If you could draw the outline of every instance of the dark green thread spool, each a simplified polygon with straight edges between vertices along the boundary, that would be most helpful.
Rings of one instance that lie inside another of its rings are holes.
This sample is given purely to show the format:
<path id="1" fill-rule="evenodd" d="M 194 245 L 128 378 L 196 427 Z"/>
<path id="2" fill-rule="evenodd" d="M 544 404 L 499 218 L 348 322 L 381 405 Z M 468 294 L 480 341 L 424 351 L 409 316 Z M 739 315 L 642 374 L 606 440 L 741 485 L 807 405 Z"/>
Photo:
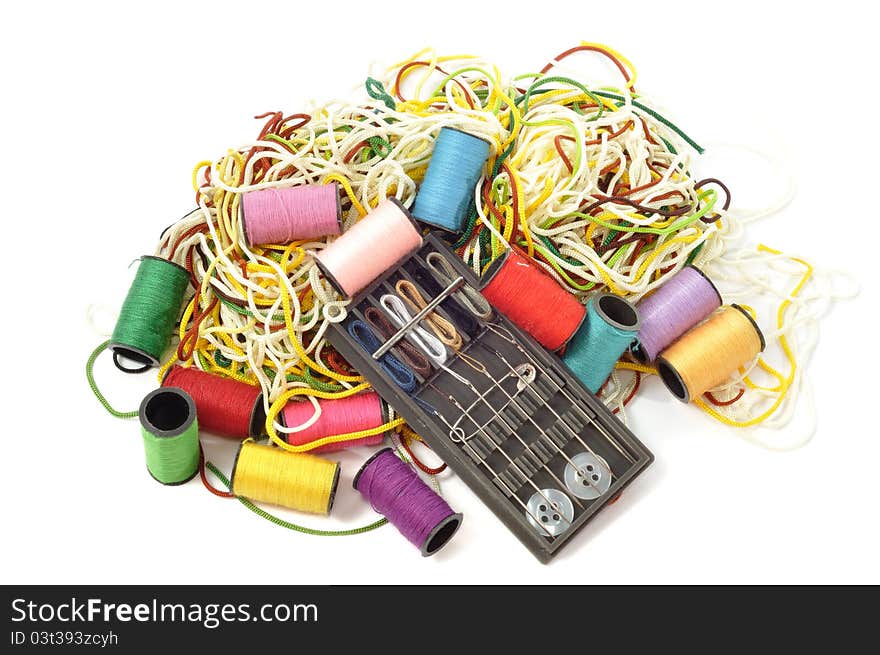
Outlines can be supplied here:
<path id="1" fill-rule="evenodd" d="M 140 262 L 138 270 L 121 308 L 109 345 L 114 354 L 114 362 L 119 369 L 129 373 L 142 372 L 159 364 L 163 354 L 169 343 L 182 306 L 191 275 L 186 269 L 165 259 L 152 256 L 143 256 Z M 120 356 L 141 364 L 140 368 L 133 369 L 122 366 L 119 361 Z"/>
<path id="2" fill-rule="evenodd" d="M 184 483 L 193 478 L 198 471 L 199 455 L 198 426 L 195 403 L 191 397 L 183 390 L 175 387 L 162 387 L 151 392 L 143 400 L 139 409 L 139 415 L 148 470 L 153 478 L 164 485 L 175 485 Z"/>

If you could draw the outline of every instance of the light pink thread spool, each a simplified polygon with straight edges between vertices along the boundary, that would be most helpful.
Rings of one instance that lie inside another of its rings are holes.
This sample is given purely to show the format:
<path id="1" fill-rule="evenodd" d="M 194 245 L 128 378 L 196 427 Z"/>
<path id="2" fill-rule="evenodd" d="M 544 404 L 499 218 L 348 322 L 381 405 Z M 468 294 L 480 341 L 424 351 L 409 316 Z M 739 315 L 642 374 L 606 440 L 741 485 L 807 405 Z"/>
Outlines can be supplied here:
<path id="1" fill-rule="evenodd" d="M 334 182 L 326 185 L 308 185 L 285 188 L 269 188 L 242 194 L 240 206 L 240 216 L 246 240 L 249 246 L 268 244 L 286 244 L 296 240 L 307 240 L 332 234 L 340 234 L 342 230 L 342 213 L 338 185 Z"/>
<path id="2" fill-rule="evenodd" d="M 419 227 L 408 210 L 395 198 L 391 197 L 383 201 L 335 241 L 322 250 L 313 254 L 320 269 L 335 288 L 347 298 L 351 298 L 385 272 L 423 246 Z"/>
<path id="3" fill-rule="evenodd" d="M 321 415 L 312 425 L 302 430 L 285 434 L 286 440 L 293 445 L 302 445 L 313 442 L 325 437 L 371 429 L 381 426 L 388 421 L 387 407 L 375 391 L 367 391 L 347 398 L 337 399 L 321 399 L 317 401 L 321 409 Z M 290 401 L 282 411 L 280 417 L 285 427 L 294 427 L 303 425 L 313 418 L 315 410 L 311 402 L 305 401 Z M 337 451 L 356 446 L 374 446 L 383 443 L 385 432 L 381 434 L 324 445 L 309 451 L 314 454 Z"/>

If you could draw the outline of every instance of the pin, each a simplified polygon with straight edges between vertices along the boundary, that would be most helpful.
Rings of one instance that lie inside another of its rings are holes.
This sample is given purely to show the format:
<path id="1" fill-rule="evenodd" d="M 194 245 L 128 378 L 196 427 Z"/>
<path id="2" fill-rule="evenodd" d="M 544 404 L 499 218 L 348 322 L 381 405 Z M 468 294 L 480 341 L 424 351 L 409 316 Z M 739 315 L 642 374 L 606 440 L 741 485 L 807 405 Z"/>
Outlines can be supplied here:
<path id="1" fill-rule="evenodd" d="M 530 412 L 522 408 L 521 404 L 504 389 L 503 385 L 490 376 L 484 366 L 480 364 L 482 370 L 476 369 L 489 378 L 508 399 L 510 403 L 514 403 L 520 409 L 530 423 L 536 428 L 538 432 L 552 448 L 556 450 L 558 454 L 562 456 L 575 471 L 580 471 L 580 467 L 567 455 L 562 447 L 558 446 L 539 424 L 534 419 Z M 543 406 L 549 408 L 560 421 L 560 423 L 569 429 L 572 433 L 576 435 L 575 431 L 570 428 L 555 412 L 552 408 L 549 403 L 540 398 L 540 394 L 537 394 Z M 498 358 L 505 362 L 515 375 L 519 376 L 518 372 L 510 366 L 500 353 L 482 344 L 478 344 L 487 350 L 494 351 Z M 592 487 L 593 482 L 589 474 L 584 472 L 584 477 Z M 513 432 L 517 439 L 522 443 L 524 447 L 529 448 L 522 438 L 517 434 Z M 595 458 L 596 454 L 585 444 L 583 444 Z M 582 509 L 583 507 L 576 499 L 575 501 Z M 550 470 L 545 463 L 543 468 Z M 555 480 L 559 479 L 551 472 Z M 499 418 L 504 419 L 499 414 Z M 509 426 L 505 419 L 505 424 Z M 560 486 L 569 486 L 564 484 Z"/>
<path id="2" fill-rule="evenodd" d="M 622 455 L 631 463 L 635 463 L 635 459 L 625 450 L 616 441 L 599 422 L 587 414 L 581 406 L 580 402 L 575 399 L 549 375 L 544 376 L 565 399 L 569 401 L 574 408 Z M 525 356 L 532 365 L 539 367 L 540 365 L 528 351 L 522 348 L 518 342 L 506 328 L 494 323 L 487 323 L 486 327 L 501 338 L 515 346 L 520 353 Z M 572 430 L 573 434 L 583 446 L 587 447 L 581 438 Z M 554 411 L 554 413 L 561 421 L 561 417 Z M 501 358 L 509 366 L 509 362 Z M 532 390 L 534 394 L 538 392 Z"/>
<path id="3" fill-rule="evenodd" d="M 555 538 L 555 534 L 545 527 L 538 516 L 534 515 L 527 504 L 516 495 L 516 491 L 512 489 L 488 463 L 465 441 L 463 444 L 469 451 L 473 457 L 479 461 L 492 475 L 509 493 L 510 497 L 514 498 L 533 521 L 537 525 L 541 526 L 549 538 Z M 450 435 L 456 430 L 441 413 L 428 403 L 422 400 L 421 403 L 423 407 L 430 408 L 432 414 L 443 422 L 448 428 Z M 443 395 L 437 388 L 429 384 L 438 394 Z"/>
<path id="4" fill-rule="evenodd" d="M 562 508 L 549 498 L 544 492 L 521 467 L 504 449 L 499 446 L 495 450 L 503 455 L 508 461 L 533 488 L 539 494 L 546 500 L 548 504 L 564 516 Z M 445 394 L 429 382 L 429 386 L 437 392 L 446 397 L 463 415 L 468 417 L 483 433 L 485 436 L 491 440 L 491 436 L 469 415 L 465 409 L 453 395 Z M 468 444 L 466 440 L 461 443 Z M 563 482 L 560 486 L 565 486 Z M 489 405 L 490 409 L 494 409 Z M 553 477 L 558 480 L 555 475 Z"/>
<path id="5" fill-rule="evenodd" d="M 502 414 L 506 407 L 513 403 L 538 430 L 541 435 L 545 437 L 552 447 L 571 463 L 573 463 L 533 419 L 529 411 L 523 408 L 503 387 L 502 383 L 509 375 L 499 381 L 494 379 L 483 364 L 468 354 L 461 352 L 457 355 L 472 368 L 485 376 L 492 382 L 492 386 L 481 394 L 470 381 L 463 377 L 465 383 L 471 390 L 493 413 L 492 419 L 477 428 L 486 435 L 485 428 L 496 418 L 503 422 L 512 436 L 517 439 L 526 451 L 534 455 L 548 473 L 561 488 L 566 486 L 542 459 L 539 455 L 535 454 L 531 446 L 520 437 L 515 428 Z M 496 387 L 503 392 L 508 399 L 508 403 L 504 405 L 501 409 L 497 409 L 486 399 L 486 395 Z M 584 506 L 575 498 L 574 502 L 583 510 Z M 471 422 L 477 423 L 471 418 Z"/>

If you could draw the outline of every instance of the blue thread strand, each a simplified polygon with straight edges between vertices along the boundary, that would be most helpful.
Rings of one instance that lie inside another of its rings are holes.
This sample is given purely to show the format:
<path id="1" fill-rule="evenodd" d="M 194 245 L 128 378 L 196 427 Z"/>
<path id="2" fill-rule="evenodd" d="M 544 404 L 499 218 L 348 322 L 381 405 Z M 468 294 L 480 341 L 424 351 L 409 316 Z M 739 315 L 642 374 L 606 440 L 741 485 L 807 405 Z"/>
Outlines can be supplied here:
<path id="1" fill-rule="evenodd" d="M 395 382 L 400 388 L 409 393 L 413 392 L 417 385 L 416 378 L 411 370 L 390 353 L 386 353 L 379 360 L 379 364 L 382 368 Z M 347 331 L 370 355 L 381 347 L 381 343 L 371 329 L 362 321 L 355 319 L 348 324 Z"/>
<path id="2" fill-rule="evenodd" d="M 474 191 L 482 173 L 483 167 L 489 155 L 490 144 L 481 138 L 455 129 L 444 127 L 436 138 L 433 153 L 424 178 L 416 197 L 412 212 L 415 218 L 425 223 L 459 234 L 464 228 L 473 199 Z"/>
<path id="3" fill-rule="evenodd" d="M 624 330 L 608 323 L 597 313 L 591 299 L 586 306 L 586 318 L 567 346 L 562 360 L 593 394 L 597 393 L 609 376 L 620 357 L 637 335 L 638 325 L 635 326 L 635 330 Z"/>

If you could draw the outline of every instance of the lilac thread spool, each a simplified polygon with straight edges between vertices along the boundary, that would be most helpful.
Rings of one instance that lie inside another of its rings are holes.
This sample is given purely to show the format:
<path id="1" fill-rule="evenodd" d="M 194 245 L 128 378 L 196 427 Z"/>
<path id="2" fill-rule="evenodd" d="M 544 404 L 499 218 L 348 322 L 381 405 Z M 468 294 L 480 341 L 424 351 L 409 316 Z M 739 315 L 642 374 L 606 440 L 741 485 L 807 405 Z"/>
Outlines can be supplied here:
<path id="1" fill-rule="evenodd" d="M 425 557 L 433 555 L 449 541 L 458 529 L 462 521 L 462 514 L 454 512 L 446 502 L 424 482 L 410 466 L 398 458 L 390 448 L 384 448 L 366 461 L 354 478 L 353 486 L 370 503 L 374 510 L 385 516 L 406 538 L 418 548 Z"/>
<path id="2" fill-rule="evenodd" d="M 653 362 L 662 351 L 691 328 L 706 318 L 722 304 L 721 296 L 714 284 L 705 274 L 693 265 L 687 265 L 654 292 L 638 303 L 637 308 L 642 321 L 637 340 L 631 348 L 632 355 L 639 361 L 644 363 Z"/>
<path id="3" fill-rule="evenodd" d="M 286 188 L 269 188 L 243 194 L 240 202 L 239 213 L 246 240 L 249 246 L 269 244 L 286 244 L 296 240 L 308 240 L 332 234 L 340 234 L 342 230 L 342 213 L 338 185 L 334 182 L 327 185 L 309 185 Z"/>

